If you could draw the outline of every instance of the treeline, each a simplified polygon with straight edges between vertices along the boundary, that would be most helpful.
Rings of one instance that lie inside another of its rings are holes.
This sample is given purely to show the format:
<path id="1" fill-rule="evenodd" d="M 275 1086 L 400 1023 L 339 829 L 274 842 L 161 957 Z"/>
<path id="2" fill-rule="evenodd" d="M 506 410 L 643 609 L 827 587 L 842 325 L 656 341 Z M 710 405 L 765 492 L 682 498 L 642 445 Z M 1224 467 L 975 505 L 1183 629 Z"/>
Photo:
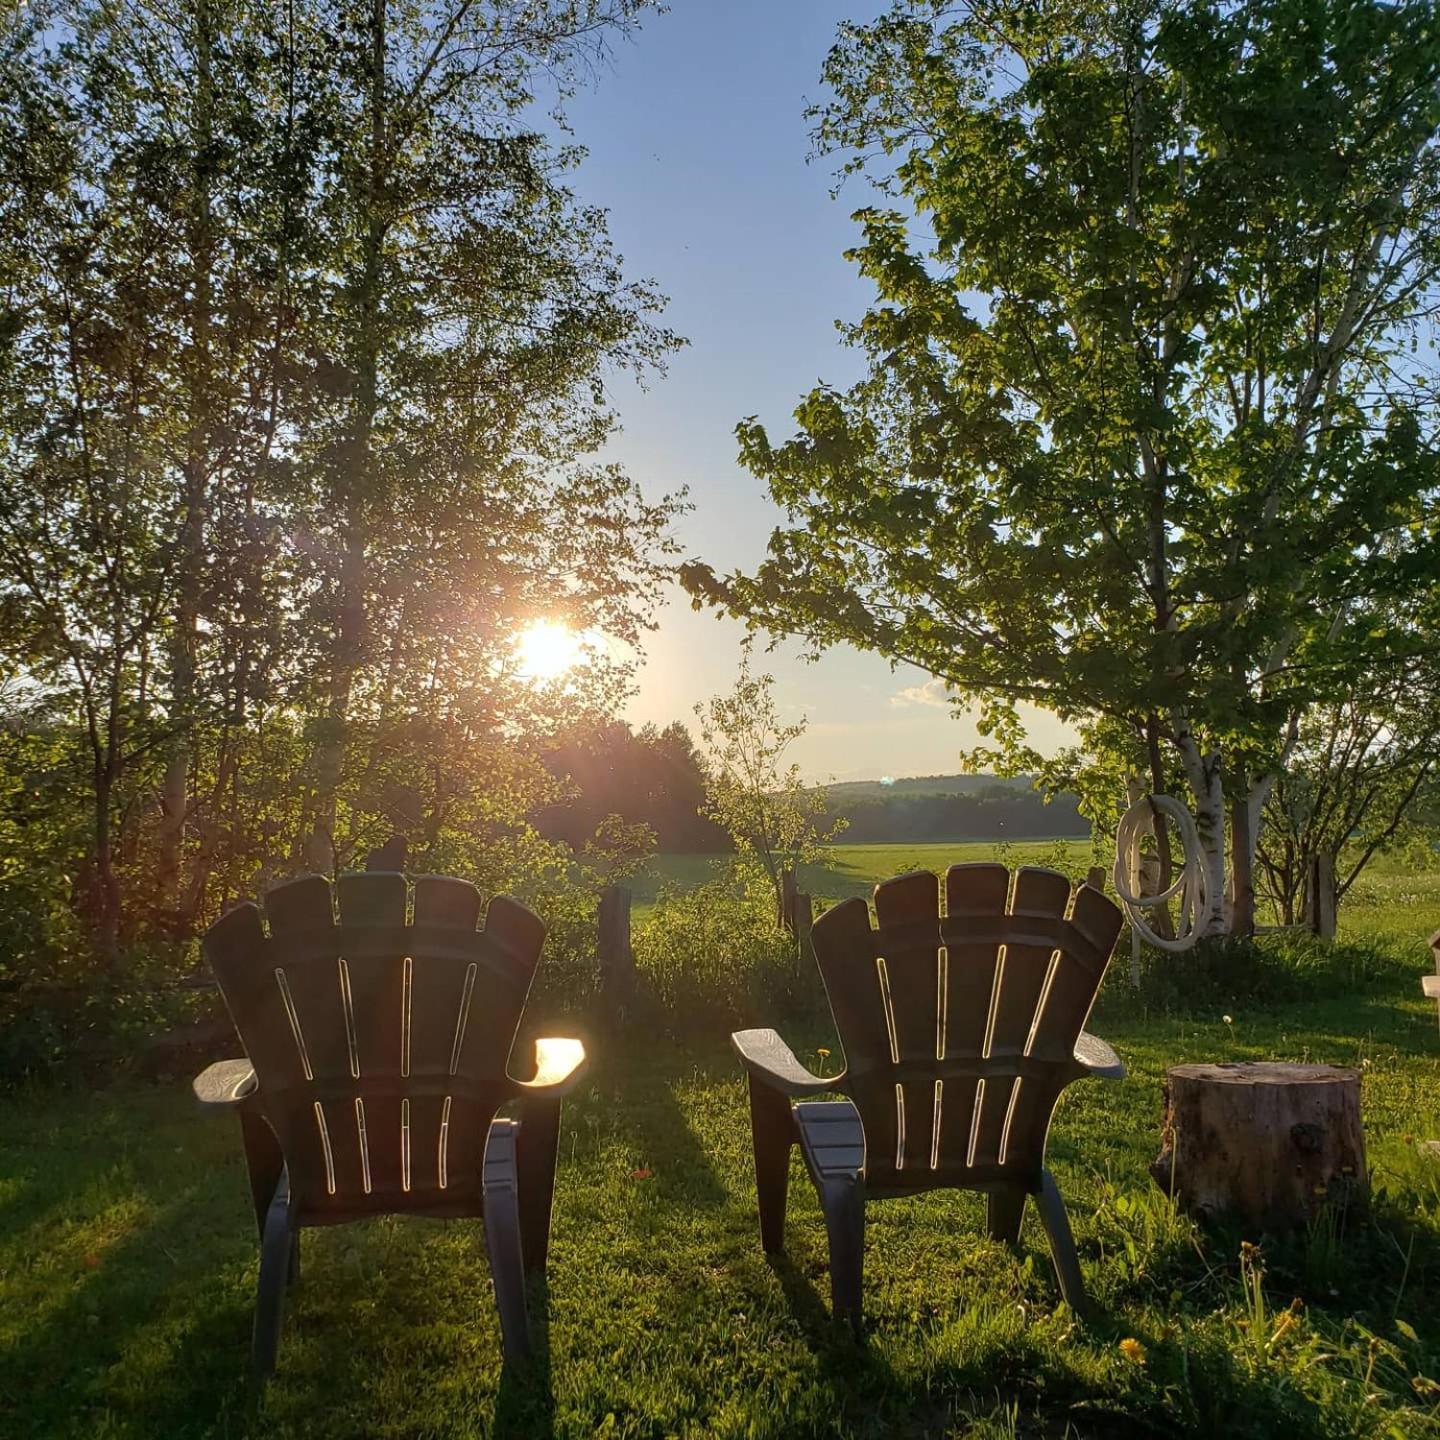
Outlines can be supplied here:
<path id="1" fill-rule="evenodd" d="M 966 793 L 893 794 L 884 797 L 835 802 L 832 798 L 831 813 L 848 820 L 842 837 L 848 843 L 875 843 L 1087 837 L 1091 824 L 1079 813 L 1077 797 L 1063 793 L 1048 802 L 1038 791 L 997 784 Z"/>
<path id="2" fill-rule="evenodd" d="M 656 851 L 674 853 L 728 851 L 732 842 L 724 829 L 706 814 L 707 761 L 682 723 L 636 730 L 621 721 L 570 738 L 545 753 L 544 763 L 563 791 L 535 815 L 540 833 L 581 852 L 613 816 L 629 827 L 644 827 Z M 1026 781 L 967 776 L 940 776 L 886 785 L 853 782 L 824 788 L 825 807 L 815 819 L 821 831 L 843 819 L 843 843 L 909 843 L 1089 836 L 1090 824 L 1079 814 L 1077 797 L 1062 793 L 1049 802 Z M 636 834 L 631 844 L 643 847 L 648 837 Z"/>
<path id="3" fill-rule="evenodd" d="M 543 835 L 581 851 L 612 816 L 629 826 L 644 826 L 649 835 L 637 837 L 637 843 L 670 853 L 718 852 L 730 849 L 730 838 L 703 810 L 706 794 L 706 769 L 689 731 L 679 721 L 660 729 L 650 724 L 636 731 L 621 721 L 569 740 L 545 754 L 546 767 L 564 789 L 558 799 L 538 812 L 535 822 Z"/>

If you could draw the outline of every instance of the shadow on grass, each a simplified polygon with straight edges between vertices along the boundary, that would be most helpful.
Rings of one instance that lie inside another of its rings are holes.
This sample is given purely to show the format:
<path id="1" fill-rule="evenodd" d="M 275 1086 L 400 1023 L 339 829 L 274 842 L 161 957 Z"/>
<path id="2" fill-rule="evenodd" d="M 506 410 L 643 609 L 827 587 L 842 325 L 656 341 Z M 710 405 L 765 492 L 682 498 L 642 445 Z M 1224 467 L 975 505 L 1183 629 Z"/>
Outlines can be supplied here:
<path id="1" fill-rule="evenodd" d="M 505 1363 L 502 1369 L 495 1405 L 493 1434 L 496 1440 L 549 1440 L 554 1434 L 554 1399 L 551 1380 L 548 1283 L 543 1276 L 528 1286 L 528 1307 L 532 1354 L 528 1361 L 519 1364 Z"/>
<path id="2" fill-rule="evenodd" d="M 84 1255 L 82 1275 L 60 1303 L 42 1311 L 0 1360 L 0 1388 L 27 1435 L 89 1434 L 104 1415 L 118 1412 L 141 1420 L 139 1433 L 179 1435 L 208 1431 L 214 1422 L 246 1409 L 244 1369 L 232 1363 L 237 1355 L 248 1357 L 248 1316 L 231 1299 L 226 1276 L 254 1250 L 253 1227 L 236 1225 L 234 1240 L 195 1236 L 195 1215 L 210 1203 L 209 1197 L 189 1187 L 149 1213 L 146 1220 L 100 1250 Z M 185 1313 L 184 1330 L 176 1336 L 173 1316 Z"/>
<path id="3" fill-rule="evenodd" d="M 654 1196 L 667 1206 L 716 1210 L 728 1203 L 728 1191 L 715 1166 L 710 1149 L 692 1127 L 676 1095 L 673 1069 L 652 1059 L 642 1063 L 623 1063 L 610 1067 L 602 1078 L 605 1083 L 602 1093 L 586 1100 L 570 1123 L 585 1127 L 589 1111 L 598 1123 L 609 1122 L 640 1159 L 641 1167 L 651 1172 L 648 1177 Z M 675 1061 L 679 1052 L 664 1059 Z"/>

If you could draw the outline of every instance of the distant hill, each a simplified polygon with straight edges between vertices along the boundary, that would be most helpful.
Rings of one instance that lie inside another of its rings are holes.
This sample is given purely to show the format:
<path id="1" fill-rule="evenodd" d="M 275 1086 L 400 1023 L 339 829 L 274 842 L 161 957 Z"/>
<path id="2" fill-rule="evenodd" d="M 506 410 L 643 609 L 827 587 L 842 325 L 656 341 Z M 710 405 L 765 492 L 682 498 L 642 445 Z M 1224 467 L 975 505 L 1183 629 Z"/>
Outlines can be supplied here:
<path id="1" fill-rule="evenodd" d="M 976 840 L 1082 838 L 1090 834 L 1089 822 L 1079 814 L 1075 795 L 1056 794 L 1048 803 L 1026 776 L 1004 779 L 991 775 L 956 774 L 883 781 L 842 782 L 824 787 L 829 815 L 847 819 L 842 841 L 850 843 L 915 843 Z"/>
<path id="2" fill-rule="evenodd" d="M 1029 793 L 1032 789 L 1032 779 L 1027 776 L 1004 778 L 993 775 L 964 773 L 959 774 L 901 778 L 892 781 L 872 780 L 837 782 L 820 787 L 838 804 L 861 799 L 880 799 L 900 795 L 971 794 L 996 789 L 1006 789 Z"/>

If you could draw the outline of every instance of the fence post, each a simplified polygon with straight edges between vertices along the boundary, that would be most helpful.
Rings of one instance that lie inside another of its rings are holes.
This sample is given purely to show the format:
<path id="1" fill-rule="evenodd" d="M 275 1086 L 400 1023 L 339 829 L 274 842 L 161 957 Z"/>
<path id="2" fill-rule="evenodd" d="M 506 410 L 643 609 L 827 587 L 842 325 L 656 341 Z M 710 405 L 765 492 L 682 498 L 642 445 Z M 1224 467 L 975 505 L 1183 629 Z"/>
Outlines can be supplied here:
<path id="1" fill-rule="evenodd" d="M 1325 852 L 1312 856 L 1307 879 L 1305 917 L 1306 924 L 1316 935 L 1326 939 L 1335 939 L 1337 927 L 1337 911 L 1333 857 Z"/>
<path id="2" fill-rule="evenodd" d="M 608 1019 L 618 1024 L 623 1020 L 630 1007 L 634 985 L 634 962 L 630 930 L 631 892 L 623 887 L 611 885 L 601 891 L 598 910 L 598 950 L 601 998 Z"/>
<path id="3" fill-rule="evenodd" d="M 780 879 L 781 883 L 778 915 L 777 920 L 779 926 L 796 933 L 796 912 L 797 890 L 796 874 L 793 867 L 787 866 L 782 869 Z"/>
<path id="4" fill-rule="evenodd" d="M 799 958 L 802 965 L 814 955 L 811 949 L 811 931 L 814 917 L 813 900 L 809 894 L 797 891 L 794 896 L 794 930 Z"/>

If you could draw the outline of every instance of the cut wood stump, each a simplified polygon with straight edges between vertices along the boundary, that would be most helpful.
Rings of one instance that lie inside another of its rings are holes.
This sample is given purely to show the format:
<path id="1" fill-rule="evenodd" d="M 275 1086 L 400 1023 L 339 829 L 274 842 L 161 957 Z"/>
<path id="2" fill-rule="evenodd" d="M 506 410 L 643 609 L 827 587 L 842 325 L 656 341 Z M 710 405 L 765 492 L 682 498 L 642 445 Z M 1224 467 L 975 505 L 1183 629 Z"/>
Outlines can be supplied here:
<path id="1" fill-rule="evenodd" d="M 1327 1066 L 1256 1062 L 1180 1065 L 1167 1070 L 1162 1151 L 1150 1168 L 1153 1179 L 1186 1209 L 1201 1216 L 1226 1215 L 1256 1228 L 1277 1230 L 1307 1223 L 1328 1205 L 1362 1202 L 1367 1184 L 1358 1071 Z"/>

